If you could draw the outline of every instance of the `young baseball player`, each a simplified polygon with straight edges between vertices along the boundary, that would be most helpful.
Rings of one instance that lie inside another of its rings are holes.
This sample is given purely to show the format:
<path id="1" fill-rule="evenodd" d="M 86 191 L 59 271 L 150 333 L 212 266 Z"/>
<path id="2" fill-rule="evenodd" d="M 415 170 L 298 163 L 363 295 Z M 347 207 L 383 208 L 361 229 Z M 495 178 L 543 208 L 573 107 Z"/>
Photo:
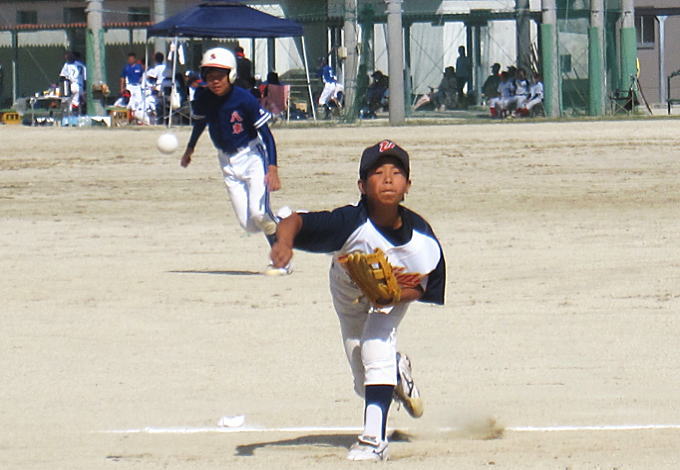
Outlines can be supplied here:
<path id="1" fill-rule="evenodd" d="M 228 192 L 236 215 L 241 226 L 249 233 L 263 231 L 271 245 L 275 240 L 277 217 L 272 213 L 269 204 L 269 192 L 279 190 L 281 185 L 278 175 L 276 147 L 273 136 L 267 125 L 271 116 L 247 90 L 233 86 L 237 74 L 236 60 L 232 52 L 222 47 L 207 50 L 202 58 L 201 73 L 207 87 L 197 89 L 192 106 L 194 121 L 192 134 L 180 162 L 182 167 L 189 166 L 197 141 L 207 125 L 210 136 L 218 152 L 218 158 Z M 291 274 L 290 265 L 278 267 L 269 266 L 264 272 L 268 275 Z"/>
<path id="2" fill-rule="evenodd" d="M 364 430 L 350 449 L 347 458 L 351 460 L 383 460 L 387 458 L 387 443 L 386 424 L 389 407 L 394 397 L 414 417 L 422 416 L 422 400 L 412 378 L 410 358 L 396 351 L 397 329 L 411 302 L 417 301 L 444 304 L 445 264 L 442 249 L 429 224 L 421 217 L 401 204 L 411 185 L 408 153 L 388 139 L 364 150 L 360 162 L 358 186 L 362 197 L 358 204 L 321 212 L 295 213 L 279 222 L 276 242 L 272 247 L 271 258 L 275 266 L 284 266 L 291 261 L 293 248 L 316 252 L 334 254 L 330 269 L 330 287 L 333 303 L 339 319 L 344 346 L 354 379 L 354 390 L 364 398 Z M 402 285 L 400 300 L 392 305 L 375 305 L 366 300 L 339 260 L 343 255 L 357 251 L 369 254 L 377 248 L 385 252 L 391 265 L 422 276 L 413 287 Z"/>
<path id="3" fill-rule="evenodd" d="M 81 85 L 83 82 L 84 77 L 82 76 L 83 70 L 79 67 L 74 52 L 67 52 L 65 55 L 65 62 L 60 73 L 60 77 L 67 81 L 68 83 L 71 100 L 71 107 L 74 112 L 79 112 L 81 105 L 81 96 L 82 90 Z"/>
<path id="4" fill-rule="evenodd" d="M 329 65 L 326 58 L 321 58 L 320 63 L 320 67 L 317 73 L 321 78 L 324 84 L 324 87 L 318 99 L 318 104 L 324 108 L 325 112 L 325 117 L 327 120 L 330 116 L 330 109 L 331 103 L 339 104 L 338 103 L 339 94 L 344 91 L 343 87 L 338 81 L 333 67 Z"/>
<path id="5" fill-rule="evenodd" d="M 127 62 L 122 71 L 120 77 L 120 95 L 127 89 L 130 93 L 130 97 L 129 106 L 133 113 L 136 119 L 142 122 L 146 121 L 145 116 L 145 105 L 142 90 L 142 81 L 144 73 L 144 67 L 137 59 L 135 52 L 130 52 L 127 56 Z"/>

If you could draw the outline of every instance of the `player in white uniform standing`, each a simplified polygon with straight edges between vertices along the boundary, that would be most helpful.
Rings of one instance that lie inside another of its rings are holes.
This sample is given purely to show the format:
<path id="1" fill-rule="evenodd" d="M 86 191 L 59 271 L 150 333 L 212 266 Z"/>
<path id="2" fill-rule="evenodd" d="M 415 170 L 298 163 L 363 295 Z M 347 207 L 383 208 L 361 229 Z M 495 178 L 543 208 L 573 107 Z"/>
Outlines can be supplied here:
<path id="1" fill-rule="evenodd" d="M 155 115 L 155 124 L 161 124 L 164 116 L 163 88 L 164 76 L 167 66 L 164 61 L 164 55 L 160 52 L 156 52 L 154 56 L 154 65 L 148 68 L 144 74 L 144 96 L 146 100 L 146 109 Z"/>
<path id="2" fill-rule="evenodd" d="M 209 126 L 210 137 L 218 151 L 218 159 L 234 211 L 241 226 L 248 232 L 263 232 L 270 244 L 274 243 L 278 218 L 272 213 L 269 203 L 269 192 L 280 189 L 275 141 L 267 124 L 272 115 L 260 107 L 259 101 L 247 90 L 233 86 L 237 74 L 236 60 L 232 52 L 223 48 L 213 48 L 204 53 L 200 73 L 208 86 L 197 89 L 192 105 L 193 131 L 180 163 L 184 167 L 189 165 L 196 144 L 205 127 Z M 268 275 L 278 275 L 291 274 L 290 265 L 277 267 L 269 266 L 264 272 Z"/>
<path id="3" fill-rule="evenodd" d="M 293 248 L 316 252 L 334 254 L 330 272 L 330 288 L 335 309 L 339 319 L 345 351 L 353 374 L 355 391 L 364 399 L 364 430 L 346 456 L 351 460 L 383 460 L 387 458 L 387 440 L 386 427 L 388 411 L 393 398 L 399 401 L 412 416 L 419 417 L 423 410 L 420 394 L 413 381 L 409 357 L 396 352 L 397 329 L 411 302 L 416 301 L 444 304 L 445 262 L 441 247 L 430 226 L 423 218 L 400 204 L 410 187 L 408 153 L 391 141 L 385 140 L 364 150 L 361 158 L 359 187 L 362 197 L 358 205 L 341 207 L 331 211 L 295 213 L 279 222 L 276 241 L 270 255 L 275 266 L 283 266 L 290 262 Z M 415 287 L 401 286 L 401 300 L 393 306 L 371 305 L 362 295 L 338 260 L 340 256 L 356 251 L 372 253 L 378 247 L 386 253 L 390 264 L 421 275 L 420 284 Z"/>
<path id="4" fill-rule="evenodd" d="M 68 81 L 69 90 L 71 99 L 71 109 L 75 112 L 79 112 L 81 104 L 81 81 L 85 79 L 81 74 L 82 72 L 76 61 L 75 54 L 72 52 L 67 52 L 65 56 L 65 62 L 60 73 L 60 77 Z"/>

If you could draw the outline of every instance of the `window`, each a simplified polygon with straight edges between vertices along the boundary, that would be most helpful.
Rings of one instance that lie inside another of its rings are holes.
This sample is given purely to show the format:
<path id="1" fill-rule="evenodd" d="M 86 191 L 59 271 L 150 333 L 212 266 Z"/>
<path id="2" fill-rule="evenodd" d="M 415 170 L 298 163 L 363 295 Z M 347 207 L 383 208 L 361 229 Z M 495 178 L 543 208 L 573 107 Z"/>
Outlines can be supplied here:
<path id="1" fill-rule="evenodd" d="M 73 7 L 64 8 L 64 23 L 82 23 L 87 22 L 87 18 L 85 8 Z"/>
<path id="2" fill-rule="evenodd" d="M 635 21 L 637 44 L 639 48 L 653 48 L 655 45 L 655 38 L 656 20 L 655 16 L 645 15 L 647 16 L 636 16 Z"/>
<path id="3" fill-rule="evenodd" d="M 133 22 L 150 22 L 150 9 L 147 7 L 128 7 L 128 21 Z"/>
<path id="4" fill-rule="evenodd" d="M 33 10 L 25 10 L 21 11 L 17 11 L 17 24 L 38 24 L 37 17 L 37 11 Z"/>
<path id="5" fill-rule="evenodd" d="M 573 68 L 572 63 L 572 55 L 570 54 L 566 54 L 564 55 L 560 55 L 560 66 L 561 72 L 566 74 L 571 72 Z"/>

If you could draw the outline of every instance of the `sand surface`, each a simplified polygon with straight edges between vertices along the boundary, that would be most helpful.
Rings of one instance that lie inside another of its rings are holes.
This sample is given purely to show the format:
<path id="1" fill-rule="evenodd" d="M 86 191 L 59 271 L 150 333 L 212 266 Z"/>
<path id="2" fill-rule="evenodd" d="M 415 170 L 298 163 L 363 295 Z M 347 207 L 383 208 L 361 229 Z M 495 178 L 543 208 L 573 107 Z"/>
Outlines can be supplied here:
<path id="1" fill-rule="evenodd" d="M 0 126 L 0 299 L 0 467 L 10 469 L 316 469 L 357 467 L 343 458 L 361 423 L 362 402 L 354 395 L 327 286 L 328 256 L 296 253 L 294 276 L 270 279 L 258 274 L 268 262 L 264 237 L 245 234 L 237 225 L 220 178 L 214 150 L 205 135 L 188 170 L 178 167 L 178 155 L 163 156 L 154 149 L 159 130 L 48 129 Z M 677 469 L 680 461 L 680 120 L 635 121 L 309 129 L 275 129 L 284 188 L 273 196 L 273 205 L 314 211 L 357 201 L 356 175 L 360 150 L 387 136 L 411 152 L 413 187 L 405 204 L 428 218 L 442 242 L 448 262 L 447 306 L 413 305 L 400 329 L 400 349 L 410 354 L 425 403 L 425 416 L 417 421 L 393 407 L 389 427 L 400 431 L 392 443 L 392 469 Z M 222 416 L 244 415 L 247 432 L 217 433 L 215 424 Z M 185 432 L 148 433 L 148 427 Z M 651 429 L 620 429 L 625 425 L 658 427 Z M 527 430 L 528 426 L 557 428 L 553 431 Z M 604 430 L 587 430 L 584 426 L 610 426 Z M 189 129 L 177 132 L 185 143 Z"/>

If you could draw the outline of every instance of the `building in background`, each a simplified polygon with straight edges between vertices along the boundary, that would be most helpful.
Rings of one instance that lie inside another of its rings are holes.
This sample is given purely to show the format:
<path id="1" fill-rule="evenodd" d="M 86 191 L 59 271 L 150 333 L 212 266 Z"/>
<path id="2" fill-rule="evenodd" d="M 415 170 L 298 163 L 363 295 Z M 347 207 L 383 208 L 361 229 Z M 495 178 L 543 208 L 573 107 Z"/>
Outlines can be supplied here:
<path id="1" fill-rule="evenodd" d="M 491 65 L 497 62 L 504 67 L 515 65 L 541 69 L 540 42 L 541 0 L 403 0 L 404 51 L 407 99 L 411 99 L 438 84 L 445 67 L 455 64 L 458 46 L 464 45 L 473 61 L 472 94 L 477 96 Z M 3 106 L 10 105 L 13 95 L 28 96 L 45 89 L 56 82 L 65 50 L 85 51 L 86 1 L 0 0 L 0 64 L 3 76 L 0 100 Z M 635 0 L 641 85 L 650 103 L 664 103 L 668 94 L 664 85 L 667 75 L 680 68 L 680 50 L 669 46 L 680 33 L 680 6 L 676 0 Z M 244 0 L 243 3 L 271 14 L 296 20 L 304 26 L 309 65 L 317 63 L 319 57 L 328 57 L 342 77 L 345 55 L 343 29 L 347 0 Z M 578 109 L 588 107 L 588 0 L 556 0 L 558 9 L 560 74 L 564 107 Z M 115 85 L 127 52 L 134 51 L 141 58 L 154 52 L 154 41 L 147 40 L 146 29 L 154 17 L 154 7 L 160 0 L 104 0 L 106 83 Z M 302 49 L 298 38 L 262 39 L 237 38 L 222 43 L 228 47 L 242 46 L 253 61 L 255 73 L 263 77 L 272 69 L 284 78 L 303 69 Z M 387 70 L 385 0 L 355 0 L 360 62 L 367 73 Z M 608 21 L 607 78 L 609 91 L 619 87 L 617 36 L 621 0 L 604 0 Z M 186 62 L 179 70 L 197 69 L 203 49 L 215 43 L 209 40 L 184 41 Z M 185 0 L 165 0 L 166 18 L 199 2 Z M 680 91 L 680 82 L 671 91 Z"/>

